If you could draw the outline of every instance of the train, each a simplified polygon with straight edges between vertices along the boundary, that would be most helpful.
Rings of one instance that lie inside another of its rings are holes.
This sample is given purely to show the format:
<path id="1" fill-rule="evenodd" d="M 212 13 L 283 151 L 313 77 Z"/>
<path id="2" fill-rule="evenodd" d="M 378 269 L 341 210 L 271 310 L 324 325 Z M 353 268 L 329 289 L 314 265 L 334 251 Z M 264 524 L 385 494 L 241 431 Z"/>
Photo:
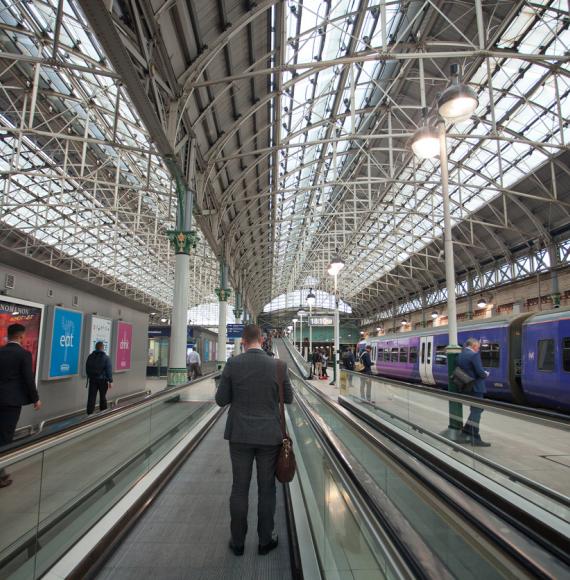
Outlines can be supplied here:
<path id="1" fill-rule="evenodd" d="M 461 346 L 470 336 L 480 340 L 483 366 L 489 373 L 486 383 L 488 397 L 524 405 L 530 405 L 566 412 L 570 411 L 570 306 L 536 313 L 516 314 L 458 323 L 458 338 Z M 376 337 L 366 340 L 372 348 L 371 354 L 376 373 L 385 377 L 447 389 L 448 378 L 446 348 L 448 344 L 448 330 L 446 325 L 431 328 Z"/>

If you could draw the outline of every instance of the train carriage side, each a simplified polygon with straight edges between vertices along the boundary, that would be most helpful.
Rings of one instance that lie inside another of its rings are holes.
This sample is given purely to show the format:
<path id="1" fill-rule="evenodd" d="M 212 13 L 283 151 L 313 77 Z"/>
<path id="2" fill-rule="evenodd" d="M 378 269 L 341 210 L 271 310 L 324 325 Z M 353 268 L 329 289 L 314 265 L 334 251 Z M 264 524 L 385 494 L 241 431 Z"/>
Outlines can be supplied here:
<path id="1" fill-rule="evenodd" d="M 535 404 L 563 410 L 570 410 L 570 308 L 565 308 L 532 315 L 523 325 L 522 342 L 522 387 L 529 402 Z"/>

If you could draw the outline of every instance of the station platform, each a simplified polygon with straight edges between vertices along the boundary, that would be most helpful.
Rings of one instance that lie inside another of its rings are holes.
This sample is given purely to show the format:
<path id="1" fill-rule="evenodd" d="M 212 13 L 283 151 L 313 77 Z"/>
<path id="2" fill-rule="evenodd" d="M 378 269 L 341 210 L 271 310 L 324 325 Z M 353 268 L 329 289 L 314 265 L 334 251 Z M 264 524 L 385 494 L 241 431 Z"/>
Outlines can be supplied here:
<path id="1" fill-rule="evenodd" d="M 294 443 L 299 468 L 292 484 L 278 485 L 276 527 L 279 537 L 279 548 L 264 557 L 257 554 L 255 481 L 250 490 L 249 529 L 244 558 L 235 557 L 228 547 L 231 474 L 227 442 L 222 439 L 226 411 L 214 405 L 215 374 L 174 389 L 159 390 L 145 400 L 105 413 L 94 421 L 0 455 L 0 466 L 12 474 L 15 484 L 0 491 L 0 517 L 13 523 L 0 533 L 0 577 L 5 578 L 247 578 L 325 578 L 367 580 L 382 578 L 489 578 L 532 577 L 545 572 L 552 577 L 564 577 L 570 565 L 563 544 L 568 522 L 524 498 L 514 510 L 512 489 L 489 489 L 483 498 L 464 486 L 468 473 L 458 474 L 457 462 L 448 457 L 447 470 L 402 439 L 384 429 L 379 415 L 375 424 L 357 405 L 372 413 L 374 406 L 327 385 L 327 395 L 303 378 L 286 343 L 277 344 L 277 355 L 288 361 L 296 398 L 288 408 L 287 426 Z"/>

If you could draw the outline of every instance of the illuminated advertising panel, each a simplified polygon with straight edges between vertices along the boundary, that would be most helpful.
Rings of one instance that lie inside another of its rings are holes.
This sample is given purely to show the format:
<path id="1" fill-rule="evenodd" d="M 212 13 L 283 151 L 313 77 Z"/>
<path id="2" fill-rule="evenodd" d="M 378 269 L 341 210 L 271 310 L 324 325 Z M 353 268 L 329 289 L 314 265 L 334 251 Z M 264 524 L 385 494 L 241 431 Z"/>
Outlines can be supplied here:
<path id="1" fill-rule="evenodd" d="M 81 334 L 83 323 L 83 313 L 60 307 L 51 307 L 50 312 L 50 320 L 48 342 L 49 354 L 44 379 L 58 379 L 71 377 L 80 374 Z"/>
<path id="2" fill-rule="evenodd" d="M 99 342 L 103 342 L 105 352 L 110 356 L 111 352 L 111 341 L 113 321 L 110 319 L 94 315 L 90 315 L 88 318 L 87 327 L 87 355 L 95 350 L 95 345 Z"/>
<path id="3" fill-rule="evenodd" d="M 129 323 L 121 321 L 116 321 L 115 325 L 114 342 L 114 359 L 113 372 L 123 372 L 131 369 L 132 359 L 132 325 Z"/>
<path id="4" fill-rule="evenodd" d="M 42 326 L 44 311 L 44 306 L 41 304 L 3 296 L 0 302 L 0 346 L 4 346 L 7 342 L 7 330 L 10 325 L 18 323 L 26 327 L 26 331 L 22 346 L 32 354 L 32 360 L 34 372 L 37 376 L 39 355 L 41 350 L 42 330 Z"/>

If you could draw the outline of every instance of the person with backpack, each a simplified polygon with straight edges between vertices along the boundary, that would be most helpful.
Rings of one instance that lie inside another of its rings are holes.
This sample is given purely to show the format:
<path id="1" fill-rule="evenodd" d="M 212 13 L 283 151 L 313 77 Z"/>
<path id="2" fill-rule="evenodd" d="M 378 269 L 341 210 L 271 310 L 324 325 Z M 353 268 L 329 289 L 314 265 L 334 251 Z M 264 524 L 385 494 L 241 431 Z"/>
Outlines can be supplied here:
<path id="1" fill-rule="evenodd" d="M 113 378 L 112 375 L 112 367 L 110 358 L 104 351 L 104 343 L 100 341 L 95 344 L 95 350 L 87 357 L 85 369 L 88 380 L 88 391 L 87 412 L 88 416 L 94 412 L 97 395 L 99 393 L 99 406 L 101 411 L 107 410 L 107 402 L 106 398 L 107 390 L 112 387 Z"/>
<path id="2" fill-rule="evenodd" d="M 328 357 L 326 351 L 323 349 L 321 349 L 322 370 L 322 374 L 321 378 L 324 379 L 328 379 L 327 366 L 328 361 Z"/>

